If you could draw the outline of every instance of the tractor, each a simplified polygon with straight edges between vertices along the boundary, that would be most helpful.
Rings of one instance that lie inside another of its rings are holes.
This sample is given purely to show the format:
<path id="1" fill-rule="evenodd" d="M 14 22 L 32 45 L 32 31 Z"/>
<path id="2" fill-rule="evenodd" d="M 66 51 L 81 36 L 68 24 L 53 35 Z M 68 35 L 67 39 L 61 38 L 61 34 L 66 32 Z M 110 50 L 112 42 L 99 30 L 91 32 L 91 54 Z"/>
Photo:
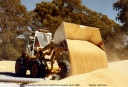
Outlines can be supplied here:
<path id="1" fill-rule="evenodd" d="M 15 72 L 17 76 L 25 77 L 26 75 L 27 70 L 31 71 L 30 72 L 30 76 L 34 78 L 46 77 L 52 74 L 56 74 L 60 76 L 62 78 L 64 78 L 68 76 L 70 71 L 70 64 L 67 58 L 64 59 L 64 53 L 65 55 L 66 53 L 68 58 L 68 52 L 66 45 L 66 43 L 62 42 L 58 45 L 55 44 L 53 39 L 52 38 L 52 34 L 45 30 L 40 29 L 40 31 L 36 31 L 26 34 L 25 41 L 25 46 L 21 56 L 16 60 L 15 68 Z M 60 44 L 61 46 L 61 47 L 59 46 Z M 63 48 L 62 46 L 63 44 Z"/>
<path id="2" fill-rule="evenodd" d="M 60 26 L 58 27 L 53 35 L 46 30 L 40 29 L 42 30 L 32 32 L 27 34 L 26 35 L 25 42 L 25 46 L 21 56 L 16 60 L 15 68 L 15 72 L 17 76 L 26 76 L 26 71 L 29 70 L 30 72 L 30 76 L 35 78 L 42 77 L 46 77 L 50 75 L 58 75 L 60 78 L 64 78 L 68 76 L 72 75 L 73 69 L 72 65 L 72 61 L 70 58 L 71 53 L 69 49 L 70 48 L 68 42 L 68 40 L 74 40 L 87 41 L 93 44 L 98 47 L 103 51 L 104 51 L 104 46 L 100 32 L 100 31 L 98 28 L 80 25 L 74 24 L 72 23 L 62 22 Z M 102 68 L 97 65 L 99 64 L 96 64 L 92 67 L 98 66 L 98 68 L 96 69 Z M 80 65 L 81 65 L 81 61 L 80 64 L 78 63 Z M 93 55 L 95 55 L 94 53 Z M 101 59 L 103 59 L 102 57 Z M 85 55 L 86 57 L 86 54 Z"/>

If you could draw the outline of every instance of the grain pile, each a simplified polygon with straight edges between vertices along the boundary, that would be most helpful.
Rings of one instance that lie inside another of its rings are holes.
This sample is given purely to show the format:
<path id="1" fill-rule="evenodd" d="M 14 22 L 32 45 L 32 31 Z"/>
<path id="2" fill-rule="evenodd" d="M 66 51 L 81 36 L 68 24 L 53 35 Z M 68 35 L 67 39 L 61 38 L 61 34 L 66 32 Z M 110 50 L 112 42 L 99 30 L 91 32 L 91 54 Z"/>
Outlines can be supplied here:
<path id="1" fill-rule="evenodd" d="M 42 85 L 61 85 L 56 87 L 128 87 L 128 74 L 127 76 L 128 68 L 128 60 L 123 60 L 125 61 L 118 61 L 110 63 L 108 63 L 109 67 L 109 69 L 101 69 L 93 71 L 89 73 L 87 73 L 76 75 L 70 76 L 64 79 L 57 81 L 42 81 L 34 83 L 29 83 L 35 85 L 35 86 Z M 12 72 L 14 69 L 15 61 L 0 61 L 0 72 Z M 67 85 L 73 85 L 77 84 L 81 86 L 60 86 L 64 84 Z M 92 85 L 94 86 L 89 86 Z M 8 86 L 11 87 L 13 86 Z M 52 86 L 55 87 L 57 86 Z M 1 87 L 3 87 L 2 85 Z M 101 85 L 103 86 L 100 86 Z"/>
<path id="2" fill-rule="evenodd" d="M 89 86 L 94 87 L 128 87 L 128 82 L 127 84 L 128 80 L 128 75 L 121 72 L 115 70 L 105 69 L 99 69 L 101 70 L 97 70 L 90 73 L 77 75 L 69 77 L 60 81 L 59 83 L 62 84 L 66 83 L 69 84 L 79 84 L 80 86 L 81 87 L 91 87 Z"/>
<path id="3" fill-rule="evenodd" d="M 54 86 L 59 85 L 59 87 L 128 87 L 128 75 L 123 73 L 123 72 L 120 72 L 115 70 L 110 70 L 110 69 L 100 69 L 100 70 L 95 70 L 96 71 L 90 72 L 91 73 L 79 74 L 79 75 L 74 75 L 74 76 L 71 76 L 61 80 L 59 81 L 46 81 L 44 82 L 44 81 L 41 81 L 41 82 L 31 83 L 31 84 L 37 85 L 37 84 L 40 84 L 40 85 L 43 84 L 43 85 L 54 85 Z M 68 85 L 68 86 L 61 86 L 61 85 Z M 69 86 L 69 85 L 74 85 L 74 86 Z M 75 86 L 75 85 L 79 85 L 79 86 Z M 126 68 L 126 67 L 125 67 Z"/>
<path id="4" fill-rule="evenodd" d="M 87 41 L 77 40 L 68 40 L 70 39 L 67 40 L 68 46 L 70 57 L 71 71 L 71 75 L 80 74 L 90 72 L 94 70 L 100 69 L 103 68 L 107 68 L 107 58 L 105 53 L 102 49 L 91 43 Z"/>
<path id="5" fill-rule="evenodd" d="M 0 72 L 14 72 L 15 70 L 15 66 L 14 68 L 15 64 L 15 61 L 0 61 Z"/>
<path id="6" fill-rule="evenodd" d="M 128 60 L 120 60 L 122 61 L 110 62 L 108 66 L 110 68 L 108 69 L 120 71 L 127 74 L 128 72 Z"/>
<path id="7" fill-rule="evenodd" d="M 128 60 L 123 60 L 125 61 L 118 61 L 107 64 L 109 65 L 109 69 L 101 69 L 93 71 L 89 73 L 87 73 L 76 75 L 70 76 L 66 78 L 59 81 L 51 81 L 32 83 L 30 83 L 35 85 L 40 84 L 53 84 L 53 85 L 55 84 L 60 85 L 65 84 L 69 85 L 70 84 L 75 84 L 73 85 L 77 84 L 81 86 L 70 86 L 73 87 L 128 87 L 128 76 L 127 74 L 128 70 L 127 66 L 128 68 Z M 58 87 L 62 87 L 64 86 L 60 86 Z M 64 87 L 66 87 L 65 85 Z M 69 87 L 68 85 L 67 87 Z"/>

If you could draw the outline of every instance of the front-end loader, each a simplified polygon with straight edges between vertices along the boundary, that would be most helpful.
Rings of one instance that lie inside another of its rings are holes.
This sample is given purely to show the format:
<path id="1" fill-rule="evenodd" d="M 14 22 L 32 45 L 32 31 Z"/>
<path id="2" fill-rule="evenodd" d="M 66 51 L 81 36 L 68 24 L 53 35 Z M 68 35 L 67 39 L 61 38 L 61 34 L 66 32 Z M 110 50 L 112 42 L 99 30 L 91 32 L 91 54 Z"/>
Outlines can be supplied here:
<path id="1" fill-rule="evenodd" d="M 103 44 L 99 29 L 92 27 L 85 26 L 73 24 L 71 23 L 63 22 L 58 28 L 55 32 L 52 39 L 52 34 L 45 30 L 40 31 L 36 31 L 32 33 L 26 35 L 25 47 L 23 53 L 22 51 L 22 55 L 16 60 L 15 68 L 15 72 L 17 76 L 24 76 L 26 75 L 26 71 L 28 70 L 30 71 L 30 75 L 35 78 L 40 77 L 46 77 L 53 74 L 57 74 L 58 75 L 62 78 L 69 76 L 72 69 L 70 62 L 70 58 L 69 53 L 67 39 L 75 40 L 79 40 L 88 41 L 92 43 L 98 47 L 102 50 L 104 50 L 104 44 Z"/>
<path id="2" fill-rule="evenodd" d="M 46 31 L 46 30 L 42 30 L 40 31 L 36 31 L 32 33 L 26 35 L 25 48 L 23 52 L 22 53 L 21 57 L 16 60 L 15 68 L 15 72 L 17 76 L 26 76 L 26 71 L 29 70 L 30 70 L 30 73 L 31 77 L 37 78 L 40 77 L 44 77 L 48 76 L 52 74 L 57 74 L 61 76 L 61 78 L 63 78 L 67 76 L 69 74 L 70 70 L 70 66 L 69 61 L 65 60 L 63 57 L 63 53 L 67 53 L 67 47 L 62 47 L 56 46 L 53 39 L 52 38 L 52 34 Z M 64 44 L 63 42 L 62 44 Z"/>

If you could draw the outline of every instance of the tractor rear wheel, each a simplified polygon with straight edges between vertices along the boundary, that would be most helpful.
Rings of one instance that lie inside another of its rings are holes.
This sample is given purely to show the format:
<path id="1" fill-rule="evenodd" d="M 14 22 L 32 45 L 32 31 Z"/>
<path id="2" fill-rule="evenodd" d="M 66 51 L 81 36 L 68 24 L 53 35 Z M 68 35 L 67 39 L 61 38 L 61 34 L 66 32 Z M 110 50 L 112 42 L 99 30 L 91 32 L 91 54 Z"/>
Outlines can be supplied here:
<path id="1" fill-rule="evenodd" d="M 59 64 L 58 64 L 61 70 L 60 70 L 59 74 L 61 78 L 64 78 L 68 76 L 70 72 L 70 65 L 68 61 L 60 61 Z"/>
<path id="2" fill-rule="evenodd" d="M 16 60 L 15 67 L 15 72 L 17 76 L 21 76 L 22 77 L 26 76 L 26 71 L 27 71 L 26 67 L 26 63 L 24 59 L 23 58 L 19 58 Z"/>
<path id="3" fill-rule="evenodd" d="M 34 78 L 36 78 L 45 77 L 46 75 L 45 65 L 43 64 L 38 60 L 34 60 L 31 67 L 30 71 L 30 75 Z"/>

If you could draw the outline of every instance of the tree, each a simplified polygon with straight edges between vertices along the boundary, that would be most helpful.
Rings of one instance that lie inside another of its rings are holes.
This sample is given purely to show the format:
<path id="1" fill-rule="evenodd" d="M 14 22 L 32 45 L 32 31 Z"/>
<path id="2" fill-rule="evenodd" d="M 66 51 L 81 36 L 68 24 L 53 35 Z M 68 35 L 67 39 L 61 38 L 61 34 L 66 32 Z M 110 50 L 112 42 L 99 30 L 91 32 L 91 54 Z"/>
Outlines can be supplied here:
<path id="1" fill-rule="evenodd" d="M 0 43 L 0 49 L 1 53 L 0 54 L 0 58 L 7 59 L 15 59 L 20 55 L 19 51 L 20 52 L 22 48 L 23 41 L 21 37 L 22 37 L 25 31 L 28 31 L 28 26 L 30 23 L 29 19 L 30 19 L 27 11 L 26 10 L 25 6 L 21 5 L 20 0 L 0 0 L 0 36 L 2 39 L 2 43 Z"/>
<path id="2" fill-rule="evenodd" d="M 86 7 L 87 6 L 82 5 L 82 4 L 81 0 L 54 0 L 51 2 L 42 2 L 37 4 L 35 9 L 34 12 L 36 13 L 34 19 L 36 19 L 36 22 L 33 23 L 37 23 L 37 24 L 39 28 L 48 29 L 52 32 L 54 33 L 54 32 L 62 21 L 73 23 L 89 26 L 96 27 L 100 29 L 103 37 L 105 40 L 110 36 L 114 35 L 119 27 L 119 25 L 114 22 L 115 21 L 110 20 L 107 16 L 100 13 L 95 12 Z"/>
<path id="3" fill-rule="evenodd" d="M 38 27 L 36 28 L 38 28 L 48 29 L 52 32 L 56 31 L 54 29 L 58 27 L 56 26 L 60 25 L 58 23 L 62 22 L 61 16 L 59 14 L 59 8 L 54 5 L 56 4 L 47 2 L 42 2 L 41 4 L 37 4 L 36 7 L 36 9 L 34 10 L 37 14 L 36 16 L 35 14 L 34 20 Z M 38 23 L 37 21 L 38 19 Z"/>
<path id="4" fill-rule="evenodd" d="M 53 0 L 53 2 L 49 3 L 51 2 L 43 2 L 39 4 L 39 3 L 37 4 L 35 10 L 33 10 L 37 13 L 36 18 L 39 22 L 38 21 L 38 25 L 41 24 L 41 28 L 48 29 L 52 32 L 54 33 L 55 30 L 59 25 L 62 21 L 77 23 L 77 24 L 81 24 L 82 20 L 84 21 L 82 17 L 81 16 L 85 17 L 84 16 L 83 12 L 84 6 L 82 6 L 81 1 L 82 0 Z M 80 20 L 81 17 L 81 22 Z"/>
<path id="5" fill-rule="evenodd" d="M 118 11 L 120 12 L 118 13 L 116 19 L 119 20 L 120 20 L 120 21 L 123 25 L 123 30 L 127 30 L 128 32 L 128 0 L 119 0 L 113 4 L 113 8 Z"/>

